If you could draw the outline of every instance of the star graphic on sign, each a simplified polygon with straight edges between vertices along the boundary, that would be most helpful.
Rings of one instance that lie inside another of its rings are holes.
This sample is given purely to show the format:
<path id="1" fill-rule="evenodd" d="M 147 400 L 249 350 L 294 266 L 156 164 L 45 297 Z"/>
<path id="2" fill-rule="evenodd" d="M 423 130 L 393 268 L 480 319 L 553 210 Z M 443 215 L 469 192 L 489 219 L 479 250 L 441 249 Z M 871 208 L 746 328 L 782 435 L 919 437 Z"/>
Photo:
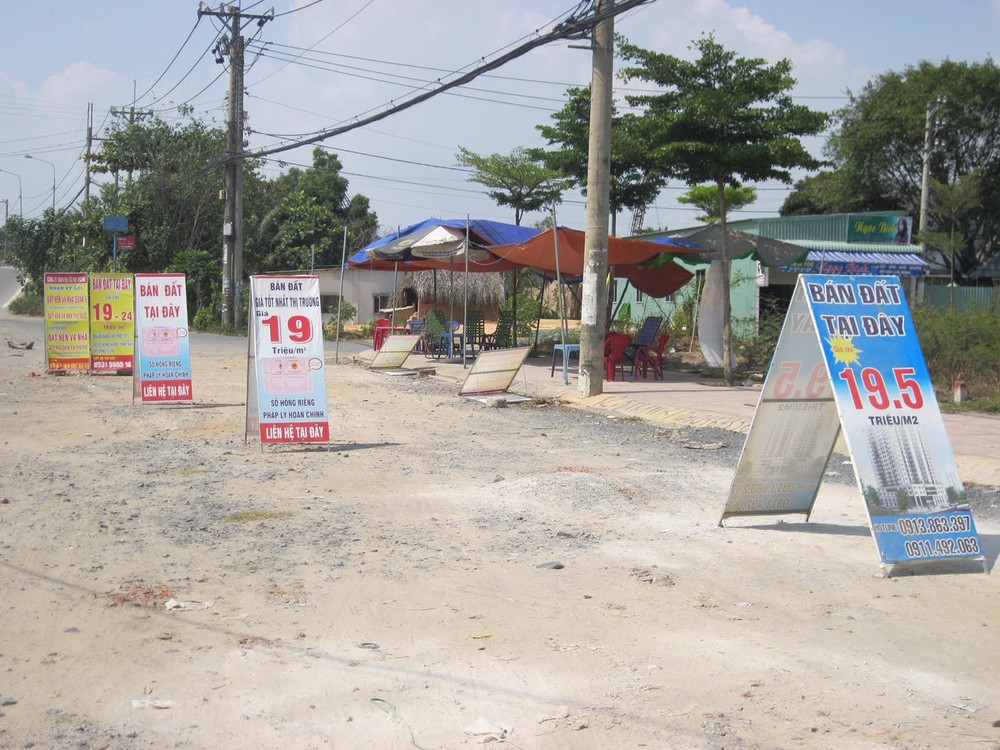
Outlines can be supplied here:
<path id="1" fill-rule="evenodd" d="M 827 342 L 831 349 L 835 362 L 845 364 L 859 364 L 859 354 L 863 352 L 855 346 L 851 338 L 839 336 L 835 336 L 827 339 Z"/>

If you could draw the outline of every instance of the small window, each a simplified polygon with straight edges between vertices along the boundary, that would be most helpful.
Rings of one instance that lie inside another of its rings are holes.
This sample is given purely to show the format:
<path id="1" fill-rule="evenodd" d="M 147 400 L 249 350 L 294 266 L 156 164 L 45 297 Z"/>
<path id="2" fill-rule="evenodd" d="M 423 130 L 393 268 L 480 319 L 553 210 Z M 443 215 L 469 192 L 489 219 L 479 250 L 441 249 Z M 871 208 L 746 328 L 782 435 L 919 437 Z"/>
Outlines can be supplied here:
<path id="1" fill-rule="evenodd" d="M 377 294 L 373 296 L 374 303 L 373 314 L 378 315 L 382 309 L 388 308 L 390 305 L 391 294 Z"/>
<path id="2" fill-rule="evenodd" d="M 613 303 L 618 301 L 618 285 L 616 279 L 612 279 L 610 283 L 610 297 Z"/>
<path id="3" fill-rule="evenodd" d="M 328 313 L 335 314 L 339 305 L 340 295 L 326 294 L 321 294 L 321 309 L 323 313 Z"/>
<path id="4" fill-rule="evenodd" d="M 644 299 L 644 293 L 636 289 L 636 301 L 641 303 Z"/>

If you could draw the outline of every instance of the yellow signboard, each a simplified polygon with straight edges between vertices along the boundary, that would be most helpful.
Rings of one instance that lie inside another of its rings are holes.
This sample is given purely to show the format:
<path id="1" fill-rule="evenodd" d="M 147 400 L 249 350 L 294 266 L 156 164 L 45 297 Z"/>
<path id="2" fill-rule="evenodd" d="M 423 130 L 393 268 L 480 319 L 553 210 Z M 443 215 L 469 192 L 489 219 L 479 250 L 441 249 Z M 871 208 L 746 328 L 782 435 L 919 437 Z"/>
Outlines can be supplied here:
<path id="1" fill-rule="evenodd" d="M 90 354 L 88 304 L 88 275 L 84 273 L 45 273 L 44 280 L 45 338 L 47 369 L 51 371 L 87 371 L 90 366 Z"/>
<path id="2" fill-rule="evenodd" d="M 89 303 L 91 355 L 91 370 L 98 372 L 130 372 L 133 367 L 135 329 L 134 324 L 134 280 L 131 274 L 95 274 L 90 276 L 90 299 Z"/>

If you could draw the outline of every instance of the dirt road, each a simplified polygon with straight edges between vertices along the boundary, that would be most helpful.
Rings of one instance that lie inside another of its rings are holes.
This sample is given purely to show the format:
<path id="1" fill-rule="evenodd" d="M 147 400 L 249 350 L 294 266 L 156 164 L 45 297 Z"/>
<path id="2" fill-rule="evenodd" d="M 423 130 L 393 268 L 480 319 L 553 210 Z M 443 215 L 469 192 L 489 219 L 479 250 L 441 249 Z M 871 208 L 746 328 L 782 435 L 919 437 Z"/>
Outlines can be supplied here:
<path id="1" fill-rule="evenodd" d="M 381 376 L 350 363 L 328 367 L 332 445 L 278 448 L 244 444 L 245 357 L 194 351 L 195 405 L 132 405 L 129 377 L 44 376 L 40 356 L 10 351 L 0 357 L 0 573 L 0 748 L 459 748 L 494 740 L 516 748 L 1000 748 L 1000 597 L 995 576 L 974 566 L 885 579 L 858 497 L 845 472 L 824 485 L 811 523 L 766 521 L 717 526 L 743 436 L 717 431 L 673 431 L 544 403 L 494 408 L 458 399 L 452 383 Z M 977 518 L 991 567 L 1000 548 L 997 520 Z"/>

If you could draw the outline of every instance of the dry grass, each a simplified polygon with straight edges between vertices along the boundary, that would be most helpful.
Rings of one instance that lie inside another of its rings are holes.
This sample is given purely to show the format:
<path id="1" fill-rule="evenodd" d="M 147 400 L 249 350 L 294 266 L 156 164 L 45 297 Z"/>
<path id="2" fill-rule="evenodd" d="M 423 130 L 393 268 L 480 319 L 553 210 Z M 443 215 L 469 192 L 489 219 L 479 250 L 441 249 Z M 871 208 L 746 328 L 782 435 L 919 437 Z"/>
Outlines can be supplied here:
<path id="1" fill-rule="evenodd" d="M 227 514 L 223 521 L 227 523 L 249 523 L 264 520 L 286 518 L 293 515 L 293 511 L 282 510 L 248 509 Z"/>

